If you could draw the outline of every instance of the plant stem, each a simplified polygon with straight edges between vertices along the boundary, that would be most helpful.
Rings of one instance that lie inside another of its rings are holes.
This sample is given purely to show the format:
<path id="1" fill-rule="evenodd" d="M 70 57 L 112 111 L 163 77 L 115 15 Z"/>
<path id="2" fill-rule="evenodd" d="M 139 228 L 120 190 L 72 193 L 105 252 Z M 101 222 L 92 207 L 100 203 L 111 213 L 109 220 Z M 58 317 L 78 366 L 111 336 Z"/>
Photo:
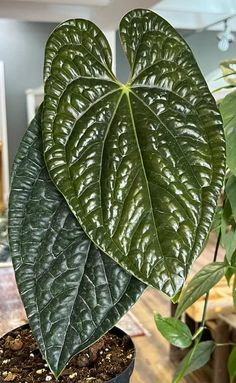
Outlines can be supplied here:
<path id="1" fill-rule="evenodd" d="M 201 327 L 203 327 L 205 326 L 206 316 L 208 302 L 209 296 L 209 292 L 208 292 L 205 297 L 204 305 L 203 310 L 201 325 Z M 219 248 L 221 237 L 221 230 L 220 230 L 218 235 L 216 244 L 214 253 L 213 262 L 216 262 Z M 200 337 L 201 339 L 201 335 L 200 333 Z"/>
<path id="2" fill-rule="evenodd" d="M 213 262 L 216 262 L 219 248 L 221 237 L 221 230 L 220 230 L 218 235 L 214 254 Z"/>
<path id="3" fill-rule="evenodd" d="M 209 293 L 210 292 L 206 293 L 204 303 L 202 318 L 201 323 L 201 327 L 204 327 L 205 326 L 206 316 L 208 301 L 209 297 Z"/>
<path id="4" fill-rule="evenodd" d="M 203 331 L 199 330 L 201 329 L 203 330 L 205 326 L 206 317 L 208 300 L 209 296 L 209 292 L 208 292 L 205 297 L 202 317 L 201 324 L 195 335 L 194 339 L 193 337 L 194 343 L 193 348 L 191 349 L 189 354 L 188 359 L 180 372 L 173 382 L 174 383 L 179 383 L 185 375 L 186 372 L 191 363 L 191 361 L 194 355 L 201 340 Z M 221 235 L 221 231 L 220 229 L 217 239 L 214 253 L 213 262 L 216 262 L 220 243 Z M 217 346 L 219 345 L 221 346 L 225 346 L 225 344 L 216 344 Z"/>

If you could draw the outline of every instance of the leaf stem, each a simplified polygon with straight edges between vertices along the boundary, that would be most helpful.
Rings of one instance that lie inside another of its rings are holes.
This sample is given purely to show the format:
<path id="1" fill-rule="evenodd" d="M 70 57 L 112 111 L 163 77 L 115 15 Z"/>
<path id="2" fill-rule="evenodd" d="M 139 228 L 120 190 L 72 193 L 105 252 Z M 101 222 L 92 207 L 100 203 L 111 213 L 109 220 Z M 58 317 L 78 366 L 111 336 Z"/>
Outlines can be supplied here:
<path id="1" fill-rule="evenodd" d="M 221 229 L 220 229 L 217 239 L 215 250 L 214 255 L 213 262 L 216 262 L 218 254 L 219 247 L 221 238 Z"/>
<path id="2" fill-rule="evenodd" d="M 209 297 L 209 291 L 205 296 L 205 298 L 203 310 L 202 319 L 200 327 L 204 327 L 205 326 L 206 316 L 207 308 Z M 221 237 L 221 228 L 220 230 L 217 239 L 217 240 L 214 253 L 213 262 L 216 262 L 219 248 Z M 200 336 L 201 338 L 201 333 Z"/>

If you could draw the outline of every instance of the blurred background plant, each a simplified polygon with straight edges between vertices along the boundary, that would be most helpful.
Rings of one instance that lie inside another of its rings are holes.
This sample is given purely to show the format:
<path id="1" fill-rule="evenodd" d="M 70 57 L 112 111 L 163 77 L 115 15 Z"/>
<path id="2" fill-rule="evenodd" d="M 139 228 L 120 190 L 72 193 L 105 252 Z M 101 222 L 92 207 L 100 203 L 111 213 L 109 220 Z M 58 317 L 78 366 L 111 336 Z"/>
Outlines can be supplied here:
<path id="1" fill-rule="evenodd" d="M 232 277 L 234 277 L 233 292 L 233 297 L 235 306 L 236 308 L 236 293 L 235 289 L 236 285 L 236 59 L 222 62 L 220 66 L 222 72 L 222 76 L 225 80 L 226 84 L 224 88 L 227 89 L 228 93 L 223 99 L 218 101 L 219 106 L 223 121 L 226 143 L 226 172 L 224 189 L 222 199 L 222 203 L 218 208 L 214 223 L 213 229 L 221 233 L 221 244 L 225 250 L 225 259 L 229 266 L 226 276 L 228 283 Z"/>
<path id="2" fill-rule="evenodd" d="M 184 358 L 180 363 L 173 378 L 173 383 L 179 383 L 188 374 L 204 366 L 210 359 L 211 355 L 217 346 L 223 346 L 212 340 L 202 341 L 202 335 L 206 325 L 207 308 L 210 290 L 224 277 L 232 290 L 232 305 L 236 311 L 236 59 L 222 62 L 220 65 L 222 75 L 219 79 L 225 78 L 225 85 L 215 90 L 217 102 L 222 116 L 226 142 L 226 166 L 224 186 L 212 226 L 212 231 L 216 233 L 216 244 L 212 263 L 205 266 L 188 281 L 180 294 L 172 301 L 178 303 L 174 317 L 164 318 L 155 313 L 155 321 L 158 329 L 170 344 L 181 348 L 189 350 Z M 196 332 L 193 335 L 186 324 L 181 319 L 186 310 L 205 294 L 205 298 L 202 315 L 202 319 Z M 236 344 L 230 343 L 233 347 L 228 360 L 228 370 L 230 383 L 234 382 L 236 375 Z M 217 261 L 218 249 L 221 244 L 225 252 L 225 256 L 222 262 Z M 219 99 L 219 94 L 223 90 L 226 95 Z"/>

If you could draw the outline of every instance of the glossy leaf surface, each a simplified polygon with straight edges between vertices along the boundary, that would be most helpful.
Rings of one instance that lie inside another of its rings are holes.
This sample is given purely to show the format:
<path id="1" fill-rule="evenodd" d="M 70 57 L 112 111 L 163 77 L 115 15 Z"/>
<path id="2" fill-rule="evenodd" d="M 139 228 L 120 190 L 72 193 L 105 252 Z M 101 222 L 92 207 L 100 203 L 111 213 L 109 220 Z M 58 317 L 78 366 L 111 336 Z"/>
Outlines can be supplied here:
<path id="1" fill-rule="evenodd" d="M 213 341 L 204 341 L 206 342 L 202 342 L 198 343 L 192 348 L 181 362 L 178 367 L 175 374 L 173 381 L 173 383 L 177 383 L 181 382 L 183 377 L 191 373 L 204 366 L 210 359 L 212 352 L 214 351 L 215 345 Z"/>
<path id="2" fill-rule="evenodd" d="M 182 348 L 186 348 L 190 346 L 192 342 L 192 335 L 187 325 L 176 318 L 171 317 L 167 318 L 163 317 L 159 314 L 156 314 L 154 318 L 155 318 L 155 322 L 157 327 L 159 331 L 168 342 L 177 347 Z"/>
<path id="3" fill-rule="evenodd" d="M 76 219 L 71 212 L 62 196 L 57 190 L 49 177 L 43 158 L 40 125 L 40 116 L 36 117 L 31 124 L 22 142 L 17 155 L 14 166 L 10 199 L 9 222 L 9 238 L 17 282 L 29 320 L 30 325 L 36 338 L 43 356 L 56 376 L 58 376 L 72 356 L 94 342 L 112 327 L 139 297 L 144 289 L 144 284 L 126 272 L 109 257 L 99 252 L 84 233 Z"/>
<path id="4" fill-rule="evenodd" d="M 130 79 L 126 85 L 121 84 L 111 72 L 111 50 L 103 34 L 93 23 L 79 19 L 70 20 L 60 25 L 49 38 L 46 48 L 45 63 L 45 99 L 43 117 L 43 138 L 46 162 L 52 179 L 62 193 L 87 234 L 96 245 L 139 279 L 173 296 L 182 286 L 192 262 L 199 254 L 210 227 L 222 183 L 224 171 L 224 143 L 221 117 L 189 48 L 177 32 L 157 14 L 147 10 L 132 10 L 122 20 L 120 26 L 121 41 L 131 67 Z"/>
<path id="5" fill-rule="evenodd" d="M 215 262 L 205 266 L 197 273 L 194 276 L 190 281 L 187 286 L 183 291 L 180 297 L 179 303 L 176 312 L 176 317 L 178 317 L 189 307 L 195 302 L 203 295 L 207 293 L 215 284 L 217 284 L 224 275 L 227 269 L 225 263 L 221 262 Z"/>

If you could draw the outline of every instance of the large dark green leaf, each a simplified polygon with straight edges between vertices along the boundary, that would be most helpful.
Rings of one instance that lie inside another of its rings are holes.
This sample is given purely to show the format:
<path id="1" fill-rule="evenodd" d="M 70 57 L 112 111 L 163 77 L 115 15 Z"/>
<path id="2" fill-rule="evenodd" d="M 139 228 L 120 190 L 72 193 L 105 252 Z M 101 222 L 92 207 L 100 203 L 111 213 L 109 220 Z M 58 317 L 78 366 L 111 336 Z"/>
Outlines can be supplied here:
<path id="1" fill-rule="evenodd" d="M 126 85 L 121 84 L 111 72 L 111 52 L 107 41 L 102 33 L 93 23 L 79 19 L 66 21 L 54 31 L 47 43 L 45 61 L 45 98 L 43 118 L 43 137 L 46 162 L 51 176 L 89 237 L 106 253 L 141 280 L 173 296 L 182 286 L 192 262 L 199 254 L 210 227 L 224 174 L 224 143 L 221 117 L 189 48 L 177 32 L 157 14 L 147 10 L 132 10 L 122 20 L 120 26 L 121 41 L 131 67 L 130 79 Z"/>
<path id="2" fill-rule="evenodd" d="M 224 126 L 225 135 L 226 141 L 226 153 L 227 165 L 232 172 L 236 177 L 236 149 L 235 151 L 236 145 L 236 90 L 225 97 L 220 104 L 220 111 L 222 115 Z"/>
<path id="3" fill-rule="evenodd" d="M 59 375 L 65 365 L 71 357 L 95 341 L 113 326 L 138 298 L 144 289 L 144 284 L 127 273 L 109 257 L 100 253 L 94 246 L 82 230 L 78 222 L 71 212 L 63 198 L 50 179 L 43 160 L 39 121 L 40 115 L 32 123 L 23 140 L 16 158 L 14 166 L 10 199 L 9 222 L 9 238 L 17 282 L 27 313 L 30 325 L 37 340 L 41 351 L 55 375 Z"/>

